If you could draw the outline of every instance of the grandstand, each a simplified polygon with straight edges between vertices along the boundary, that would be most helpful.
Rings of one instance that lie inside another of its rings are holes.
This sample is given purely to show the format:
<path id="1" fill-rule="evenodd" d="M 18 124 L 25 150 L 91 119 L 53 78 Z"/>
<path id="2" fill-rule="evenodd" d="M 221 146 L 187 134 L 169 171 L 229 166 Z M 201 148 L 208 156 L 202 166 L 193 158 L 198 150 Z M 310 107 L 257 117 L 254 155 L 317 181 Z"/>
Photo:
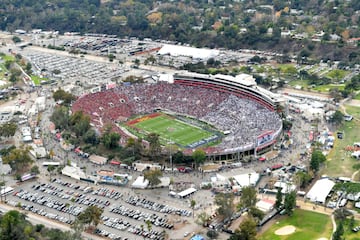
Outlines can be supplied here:
<path id="1" fill-rule="evenodd" d="M 130 133 L 118 123 L 125 123 L 137 116 L 145 116 L 156 111 L 170 113 L 180 119 L 184 116 L 207 123 L 224 133 L 220 143 L 215 146 L 204 148 L 208 155 L 215 159 L 240 159 L 243 154 L 253 154 L 274 144 L 282 129 L 282 122 L 275 110 L 277 102 L 276 95 L 259 88 L 250 75 L 246 75 L 235 77 L 220 75 L 213 76 L 183 72 L 174 75 L 172 82 L 160 82 L 153 84 L 141 84 L 125 85 L 99 92 L 82 96 L 73 104 L 72 112 L 81 110 L 91 116 L 92 125 L 101 130 L 105 124 L 112 124 L 113 130 L 122 135 L 122 143 L 125 143 Z M 192 149 L 184 149 L 185 154 L 191 154 Z"/>

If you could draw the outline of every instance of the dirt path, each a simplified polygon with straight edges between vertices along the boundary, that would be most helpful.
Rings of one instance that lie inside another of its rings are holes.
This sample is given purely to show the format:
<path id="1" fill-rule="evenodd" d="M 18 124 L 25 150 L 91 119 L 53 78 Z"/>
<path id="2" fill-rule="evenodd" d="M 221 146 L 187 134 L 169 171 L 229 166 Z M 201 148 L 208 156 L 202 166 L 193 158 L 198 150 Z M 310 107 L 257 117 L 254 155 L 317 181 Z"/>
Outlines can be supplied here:
<path id="1" fill-rule="evenodd" d="M 354 172 L 351 177 L 351 180 L 356 181 L 354 180 L 355 176 L 359 173 L 359 170 L 358 170 Z"/>

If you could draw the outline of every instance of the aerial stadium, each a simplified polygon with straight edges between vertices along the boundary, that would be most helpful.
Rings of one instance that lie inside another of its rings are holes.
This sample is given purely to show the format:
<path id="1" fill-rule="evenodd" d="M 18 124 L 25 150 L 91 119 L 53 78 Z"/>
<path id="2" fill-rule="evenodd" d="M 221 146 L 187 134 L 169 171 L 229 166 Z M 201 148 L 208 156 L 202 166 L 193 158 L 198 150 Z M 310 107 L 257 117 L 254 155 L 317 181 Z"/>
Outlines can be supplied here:
<path id="1" fill-rule="evenodd" d="M 81 96 L 72 106 L 72 111 L 82 111 L 90 116 L 93 126 L 100 130 L 107 124 L 112 124 L 113 130 L 121 134 L 121 141 L 124 145 L 129 137 L 136 138 L 140 137 L 145 138 L 148 133 L 159 133 L 161 145 L 175 144 L 186 154 L 191 154 L 195 148 L 202 148 L 212 160 L 239 160 L 245 155 L 251 155 L 266 151 L 274 145 L 282 130 L 282 121 L 276 110 L 279 103 L 278 97 L 271 92 L 257 86 L 253 77 L 243 73 L 234 77 L 220 74 L 214 75 L 197 74 L 184 71 L 176 73 L 164 81 L 159 80 L 154 83 L 129 84 L 107 87 L 103 90 Z"/>

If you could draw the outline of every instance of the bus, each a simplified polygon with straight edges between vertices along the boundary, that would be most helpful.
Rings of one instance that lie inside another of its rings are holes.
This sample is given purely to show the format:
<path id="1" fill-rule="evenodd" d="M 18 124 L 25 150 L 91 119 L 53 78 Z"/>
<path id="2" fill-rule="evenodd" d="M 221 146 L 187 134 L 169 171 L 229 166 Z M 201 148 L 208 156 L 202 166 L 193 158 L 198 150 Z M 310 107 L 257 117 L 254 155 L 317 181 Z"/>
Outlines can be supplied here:
<path id="1" fill-rule="evenodd" d="M 37 176 L 32 174 L 28 173 L 30 174 L 26 174 L 20 177 L 22 178 L 20 179 L 21 181 L 22 182 L 33 179 Z"/>
<path id="2" fill-rule="evenodd" d="M 49 166 L 60 166 L 60 162 L 43 162 L 42 165 L 46 167 Z"/>

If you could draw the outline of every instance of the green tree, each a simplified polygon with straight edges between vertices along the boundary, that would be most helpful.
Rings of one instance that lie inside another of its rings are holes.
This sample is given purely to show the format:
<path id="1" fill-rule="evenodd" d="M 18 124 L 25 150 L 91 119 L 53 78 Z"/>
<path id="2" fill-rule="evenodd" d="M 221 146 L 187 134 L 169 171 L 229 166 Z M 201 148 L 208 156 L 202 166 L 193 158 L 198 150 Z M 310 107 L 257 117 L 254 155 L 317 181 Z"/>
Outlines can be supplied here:
<path id="1" fill-rule="evenodd" d="M 235 232 L 228 240 L 256 240 L 256 236 L 257 232 L 256 227 L 256 223 L 253 218 L 249 217 L 242 222 L 241 223 L 239 227 Z"/>
<path id="2" fill-rule="evenodd" d="M 156 186 L 161 183 L 160 177 L 162 177 L 162 172 L 158 169 L 154 169 L 156 170 L 149 170 L 144 173 L 144 179 L 148 180 L 149 182 L 150 187 L 152 187 Z"/>
<path id="3" fill-rule="evenodd" d="M 161 151 L 161 147 L 159 137 L 159 135 L 155 133 L 151 133 L 147 135 L 147 139 L 149 143 L 149 156 L 151 159 L 155 159 L 160 155 Z"/>
<path id="4" fill-rule="evenodd" d="M 195 169 L 197 169 L 197 167 L 205 162 L 206 157 L 206 153 L 202 150 L 201 149 L 197 149 L 193 152 L 192 157 L 193 158 L 195 165 Z"/>
<path id="5" fill-rule="evenodd" d="M 20 43 L 21 41 L 21 39 L 17 36 L 13 36 L 12 39 L 13 42 L 16 43 Z"/>
<path id="6" fill-rule="evenodd" d="M 299 172 L 296 172 L 295 176 L 295 180 L 297 184 L 300 188 L 304 188 L 311 182 L 312 178 L 312 177 L 309 173 L 301 171 L 297 171 Z"/>
<path id="7" fill-rule="evenodd" d="M 127 142 L 126 147 L 127 148 L 132 152 L 132 154 L 135 158 L 136 159 L 140 159 L 141 155 L 143 151 L 142 139 L 140 138 L 136 139 L 132 138 L 128 138 Z"/>
<path id="8" fill-rule="evenodd" d="M 280 209 L 282 205 L 283 199 L 282 189 L 280 188 L 278 188 L 276 196 L 275 208 L 278 210 Z"/>
<path id="9" fill-rule="evenodd" d="M 314 150 L 311 157 L 310 163 L 310 167 L 314 172 L 315 173 L 319 171 L 320 165 L 326 161 L 326 158 L 320 150 Z"/>
<path id="10" fill-rule="evenodd" d="M 334 218 L 338 221 L 343 221 L 348 217 L 353 215 L 348 209 L 344 208 L 339 208 L 337 209 L 333 212 L 334 216 Z"/>
<path id="11" fill-rule="evenodd" d="M 53 97 L 55 101 L 59 101 L 59 100 L 63 101 L 65 105 L 69 105 L 70 103 L 76 99 L 75 96 L 70 93 L 68 93 L 61 89 L 59 89 L 53 93 Z"/>
<path id="12" fill-rule="evenodd" d="M 33 174 L 39 174 L 40 173 L 39 168 L 37 165 L 35 165 L 31 168 L 30 172 Z"/>
<path id="13" fill-rule="evenodd" d="M 54 109 L 54 111 L 50 118 L 50 120 L 54 123 L 56 128 L 62 130 L 67 129 L 69 125 L 69 120 L 70 116 L 69 115 L 69 111 L 67 107 L 63 106 L 62 106 Z"/>
<path id="14" fill-rule="evenodd" d="M 330 121 L 336 125 L 340 125 L 344 120 L 344 114 L 338 110 L 336 110 L 332 117 L 331 116 Z"/>
<path id="15" fill-rule="evenodd" d="M 69 120 L 69 124 L 73 132 L 79 137 L 83 136 L 90 128 L 90 118 L 87 114 L 86 116 L 82 111 L 77 111 L 71 115 Z"/>
<path id="16" fill-rule="evenodd" d="M 256 219 L 256 222 L 260 222 L 263 218 L 265 215 L 265 213 L 256 207 L 254 206 L 250 208 L 248 214 L 249 212 L 250 216 L 252 216 L 255 221 Z"/>
<path id="17" fill-rule="evenodd" d="M 99 143 L 99 140 L 95 130 L 93 129 L 89 129 L 83 134 L 82 138 L 85 143 L 89 143 L 90 144 L 95 145 Z"/>
<path id="18" fill-rule="evenodd" d="M 72 228 L 74 232 L 71 239 L 78 240 L 82 240 L 82 236 L 81 238 L 82 233 L 84 230 L 84 223 L 77 218 L 72 224 L 71 226 L 71 230 Z M 81 215 L 82 214 L 78 215 L 81 216 Z"/>
<path id="19" fill-rule="evenodd" d="M 234 195 L 231 193 L 220 193 L 215 196 L 215 203 L 218 207 L 217 212 L 222 216 L 225 218 L 230 218 L 232 215 L 234 211 Z"/>
<path id="20" fill-rule="evenodd" d="M 85 211 L 80 214 L 77 218 L 78 220 L 84 224 L 88 224 L 91 225 L 91 224 L 95 227 L 99 224 L 101 220 L 101 216 L 103 212 L 103 209 L 102 209 L 97 206 L 89 206 L 89 207 L 85 209 Z"/>
<path id="21" fill-rule="evenodd" d="M 112 62 L 113 62 L 113 60 L 117 57 L 115 55 L 111 54 L 109 54 L 108 57 L 109 61 Z"/>
<path id="22" fill-rule="evenodd" d="M 25 69 L 26 73 L 31 74 L 32 73 L 32 69 L 31 71 L 32 67 L 32 66 L 30 62 L 27 62 Z"/>
<path id="23" fill-rule="evenodd" d="M 12 210 L 8 212 L 1 218 L 0 229 L 0 239 L 3 240 L 25 239 L 27 239 L 27 237 L 24 231 L 26 225 L 28 225 L 25 215 L 17 211 L 13 210 Z"/>
<path id="24" fill-rule="evenodd" d="M 351 216 L 350 220 L 349 218 L 349 223 L 348 226 L 349 224 L 349 229 L 352 230 L 355 226 L 355 221 L 354 216 Z"/>
<path id="25" fill-rule="evenodd" d="M 342 235 L 344 234 L 344 230 L 343 223 L 344 222 L 340 221 L 337 226 L 336 230 L 333 234 L 333 238 L 331 239 L 336 240 L 342 240 Z"/>
<path id="26" fill-rule="evenodd" d="M 147 229 L 150 233 L 152 229 L 152 224 L 150 220 L 148 218 L 145 222 L 146 226 L 147 226 Z"/>
<path id="27" fill-rule="evenodd" d="M 17 124 L 16 123 L 8 122 L 10 123 L 5 123 L 1 125 L 0 126 L 0 137 L 4 137 L 6 138 L 14 136 L 16 132 L 17 128 Z"/>
<path id="28" fill-rule="evenodd" d="M 241 208 L 250 208 L 255 206 L 256 202 L 256 190 L 254 187 L 250 186 L 245 186 L 247 187 L 243 187 L 241 191 L 241 194 L 239 206 Z"/>
<path id="29" fill-rule="evenodd" d="M 115 132 L 111 132 L 112 128 L 111 125 L 109 125 L 105 127 L 105 130 L 102 136 L 101 140 L 104 146 L 109 149 L 114 149 L 118 147 L 119 147 L 120 136 L 119 134 Z"/>
<path id="30" fill-rule="evenodd" d="M 211 239 L 217 239 L 218 235 L 219 235 L 218 232 L 217 232 L 214 230 L 211 230 L 207 231 L 206 235 Z"/>
<path id="31" fill-rule="evenodd" d="M 53 165 L 49 165 L 47 168 L 48 174 L 49 172 L 49 178 L 51 182 L 51 177 L 52 173 L 55 169 L 55 166 Z"/>
<path id="32" fill-rule="evenodd" d="M 291 191 L 291 192 L 285 194 L 284 205 L 285 213 L 290 216 L 293 214 L 293 211 L 296 205 L 296 193 L 295 191 Z"/>
<path id="33" fill-rule="evenodd" d="M 3 162 L 6 164 L 10 164 L 11 168 L 17 173 L 20 174 L 28 170 L 29 167 L 33 162 L 32 158 L 29 156 L 29 152 L 30 148 L 22 146 L 19 148 L 12 149 L 8 155 L 3 156 Z"/>
<path id="34" fill-rule="evenodd" d="M 209 215 L 205 212 L 201 212 L 200 215 L 199 213 L 195 222 L 200 225 L 203 226 L 204 226 L 208 219 L 209 219 Z"/>
<path id="35" fill-rule="evenodd" d="M 194 214 L 196 203 L 197 202 L 193 199 L 190 201 L 190 205 L 192 210 L 193 219 L 194 218 Z"/>

